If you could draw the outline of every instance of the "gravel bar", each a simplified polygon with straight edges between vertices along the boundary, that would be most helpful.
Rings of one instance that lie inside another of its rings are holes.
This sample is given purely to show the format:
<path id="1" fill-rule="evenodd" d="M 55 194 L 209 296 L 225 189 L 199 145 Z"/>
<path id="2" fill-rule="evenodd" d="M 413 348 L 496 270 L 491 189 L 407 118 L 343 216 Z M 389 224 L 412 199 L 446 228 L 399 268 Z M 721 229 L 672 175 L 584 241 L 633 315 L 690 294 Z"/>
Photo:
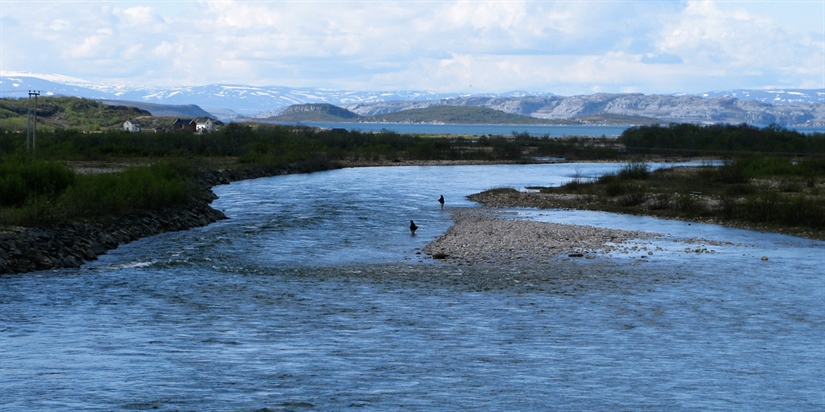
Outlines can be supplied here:
<path id="1" fill-rule="evenodd" d="M 624 243 L 633 240 L 654 238 L 662 235 L 648 232 L 598 228 L 589 226 L 530 221 L 514 218 L 512 213 L 496 212 L 488 209 L 469 208 L 453 210 L 452 218 L 456 222 L 445 234 L 423 248 L 423 252 L 435 258 L 451 263 L 472 265 L 483 264 L 499 265 L 516 263 L 533 264 L 545 264 L 557 262 L 562 259 L 581 258 L 594 258 L 601 254 L 616 252 L 628 253 L 633 247 Z"/>

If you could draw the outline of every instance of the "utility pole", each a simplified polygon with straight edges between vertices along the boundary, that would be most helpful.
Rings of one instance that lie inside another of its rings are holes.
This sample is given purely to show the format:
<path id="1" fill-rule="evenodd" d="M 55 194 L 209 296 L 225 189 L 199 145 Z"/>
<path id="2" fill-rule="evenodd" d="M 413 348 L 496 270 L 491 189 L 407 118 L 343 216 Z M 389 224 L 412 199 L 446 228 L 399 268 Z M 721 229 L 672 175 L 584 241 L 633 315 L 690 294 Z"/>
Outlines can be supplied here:
<path id="1" fill-rule="evenodd" d="M 36 152 L 36 131 L 37 115 L 36 117 L 37 109 L 37 98 L 40 94 L 40 91 L 29 90 L 29 99 L 27 125 L 27 139 L 26 146 L 27 154 L 31 152 L 31 158 L 34 159 Z M 33 111 L 32 108 L 32 97 L 34 97 L 33 104 Z"/>

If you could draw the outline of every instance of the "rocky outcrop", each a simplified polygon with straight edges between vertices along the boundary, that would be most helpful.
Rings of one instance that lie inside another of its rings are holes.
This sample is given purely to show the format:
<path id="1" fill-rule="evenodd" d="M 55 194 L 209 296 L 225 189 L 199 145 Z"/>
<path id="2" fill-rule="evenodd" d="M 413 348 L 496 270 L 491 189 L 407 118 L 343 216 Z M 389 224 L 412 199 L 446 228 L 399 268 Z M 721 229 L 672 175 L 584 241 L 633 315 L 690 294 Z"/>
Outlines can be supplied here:
<path id="1" fill-rule="evenodd" d="M 223 213 L 210 207 L 210 203 L 217 197 L 210 190 L 214 186 L 240 180 L 294 173 L 305 173 L 336 168 L 340 166 L 326 163 L 306 163 L 280 167 L 265 167 L 234 170 L 216 170 L 203 173 L 198 180 L 200 191 L 190 204 L 162 210 L 131 214 L 93 222 L 75 222 L 46 227 L 22 227 L 5 230 L 0 229 L 0 275 L 63 268 L 75 268 L 121 245 L 142 238 L 166 232 L 177 231 L 203 226 L 227 218 Z"/>

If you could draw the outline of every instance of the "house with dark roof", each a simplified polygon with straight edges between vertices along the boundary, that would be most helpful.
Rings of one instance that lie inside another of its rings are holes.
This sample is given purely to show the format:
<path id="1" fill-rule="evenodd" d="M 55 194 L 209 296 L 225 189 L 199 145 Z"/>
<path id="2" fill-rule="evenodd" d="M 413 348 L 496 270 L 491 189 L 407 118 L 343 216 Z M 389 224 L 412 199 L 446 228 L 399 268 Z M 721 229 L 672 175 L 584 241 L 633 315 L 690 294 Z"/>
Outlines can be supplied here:
<path id="1" fill-rule="evenodd" d="M 196 132 L 197 123 L 191 119 L 184 119 L 178 118 L 172 125 L 172 130 L 175 131 L 180 130 Z"/>
<path id="2" fill-rule="evenodd" d="M 200 133 L 205 133 L 214 131 L 219 122 L 216 120 L 206 117 L 199 117 L 194 119 L 182 119 L 180 118 L 176 119 L 172 126 L 172 131 L 183 130 Z"/>

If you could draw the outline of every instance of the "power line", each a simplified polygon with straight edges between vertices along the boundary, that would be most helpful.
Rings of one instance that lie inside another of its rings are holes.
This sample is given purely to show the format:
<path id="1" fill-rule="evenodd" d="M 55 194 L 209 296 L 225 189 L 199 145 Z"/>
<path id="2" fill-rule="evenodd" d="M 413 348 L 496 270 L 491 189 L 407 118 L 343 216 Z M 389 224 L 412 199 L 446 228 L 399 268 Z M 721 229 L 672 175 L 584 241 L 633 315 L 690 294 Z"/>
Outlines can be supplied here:
<path id="1" fill-rule="evenodd" d="M 36 139 L 37 109 L 37 98 L 40 94 L 41 91 L 29 90 L 28 94 L 29 98 L 27 122 L 27 139 L 26 144 L 27 152 L 30 152 L 32 159 L 36 156 Z M 33 102 L 33 111 L 32 108 L 32 97 L 34 97 Z"/>

